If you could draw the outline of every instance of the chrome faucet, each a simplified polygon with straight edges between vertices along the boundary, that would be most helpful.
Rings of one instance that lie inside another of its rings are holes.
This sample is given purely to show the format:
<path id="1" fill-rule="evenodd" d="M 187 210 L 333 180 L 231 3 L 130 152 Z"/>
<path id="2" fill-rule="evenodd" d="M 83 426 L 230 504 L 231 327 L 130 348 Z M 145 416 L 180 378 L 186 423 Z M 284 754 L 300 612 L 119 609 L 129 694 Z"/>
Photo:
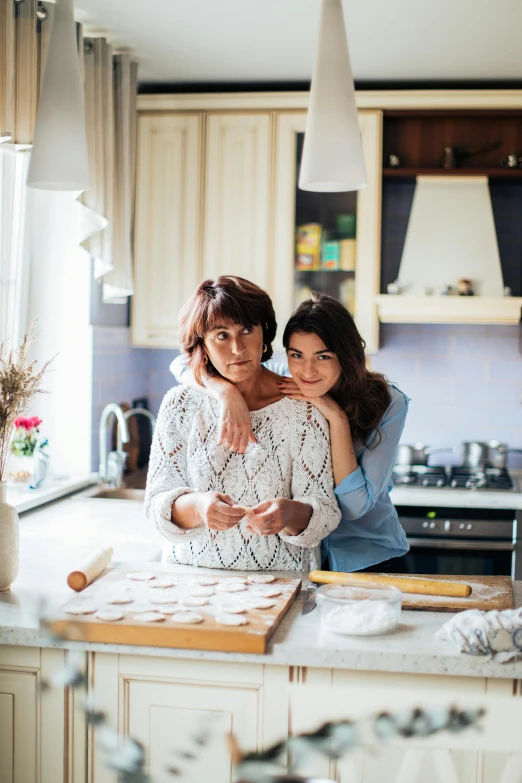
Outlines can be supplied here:
<path id="1" fill-rule="evenodd" d="M 42 450 L 48 445 L 48 438 L 39 438 L 34 448 L 33 455 L 33 480 L 30 486 L 30 489 L 38 489 L 47 476 L 49 461 L 49 454 Z"/>
<path id="2" fill-rule="evenodd" d="M 151 424 L 152 434 L 154 434 L 156 423 L 156 419 L 152 413 L 148 410 L 144 408 L 134 408 L 128 410 L 123 414 L 125 419 L 128 420 L 131 416 L 136 415 L 141 415 L 145 416 L 149 420 Z M 120 435 L 120 431 L 118 431 L 118 450 L 122 450 L 122 443 Z"/>
<path id="3" fill-rule="evenodd" d="M 122 479 L 126 459 L 126 455 L 122 448 L 122 444 L 129 442 L 129 436 L 127 423 L 122 410 L 120 406 L 115 403 L 109 403 L 104 408 L 101 415 L 99 429 L 99 475 L 101 480 L 112 486 L 118 487 L 122 486 Z M 108 453 L 107 440 L 107 423 L 111 414 L 115 414 L 118 425 L 118 441 L 117 450 Z"/>

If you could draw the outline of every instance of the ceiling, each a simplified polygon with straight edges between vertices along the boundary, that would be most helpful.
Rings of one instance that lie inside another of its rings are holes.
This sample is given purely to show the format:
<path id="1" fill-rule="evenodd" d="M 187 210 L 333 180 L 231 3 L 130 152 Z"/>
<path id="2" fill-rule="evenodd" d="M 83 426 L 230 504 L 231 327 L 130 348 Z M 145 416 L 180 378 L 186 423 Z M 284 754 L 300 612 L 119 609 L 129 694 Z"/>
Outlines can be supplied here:
<path id="1" fill-rule="evenodd" d="M 76 18 L 84 23 L 87 33 L 105 35 L 119 48 L 131 50 L 140 63 L 140 82 L 145 83 L 299 82 L 311 80 L 321 0 L 153 0 L 75 0 Z M 520 37 L 522 26 L 522 0 L 343 0 L 354 77 L 357 82 L 522 80 L 522 59 Z"/>

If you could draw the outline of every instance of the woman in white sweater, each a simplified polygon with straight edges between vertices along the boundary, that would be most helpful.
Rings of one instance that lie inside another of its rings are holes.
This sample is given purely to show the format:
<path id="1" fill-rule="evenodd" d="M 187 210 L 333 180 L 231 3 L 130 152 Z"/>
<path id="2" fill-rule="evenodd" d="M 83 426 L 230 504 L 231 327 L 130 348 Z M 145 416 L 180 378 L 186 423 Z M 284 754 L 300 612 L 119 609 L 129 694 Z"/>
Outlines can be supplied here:
<path id="1" fill-rule="evenodd" d="M 242 455 L 217 444 L 220 406 L 214 399 L 196 390 L 177 386 L 165 395 L 159 414 L 150 457 L 144 513 L 173 545 L 173 561 L 207 567 L 252 570 L 317 568 L 320 564 L 319 544 L 340 522 L 340 512 L 334 495 L 328 426 L 322 414 L 309 402 L 293 401 L 284 396 L 277 387 L 280 377 L 260 365 L 271 357 L 277 322 L 269 296 L 255 285 L 239 277 L 225 276 L 202 283 L 184 309 L 180 323 L 180 340 L 197 381 L 218 375 L 237 386 L 248 406 L 256 439 Z"/>

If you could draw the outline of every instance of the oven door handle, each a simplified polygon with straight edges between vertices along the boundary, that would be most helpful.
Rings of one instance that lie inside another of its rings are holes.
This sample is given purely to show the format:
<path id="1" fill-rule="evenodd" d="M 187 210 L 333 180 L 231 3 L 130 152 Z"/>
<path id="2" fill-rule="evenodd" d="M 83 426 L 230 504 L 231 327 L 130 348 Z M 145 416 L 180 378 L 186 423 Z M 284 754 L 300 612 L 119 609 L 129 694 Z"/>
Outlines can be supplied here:
<path id="1" fill-rule="evenodd" d="M 437 539 L 429 538 L 412 538 L 408 537 L 407 539 L 410 546 L 431 549 L 463 549 L 471 551 L 479 551 L 483 550 L 496 551 L 515 551 L 515 545 L 511 542 L 460 540 Z"/>

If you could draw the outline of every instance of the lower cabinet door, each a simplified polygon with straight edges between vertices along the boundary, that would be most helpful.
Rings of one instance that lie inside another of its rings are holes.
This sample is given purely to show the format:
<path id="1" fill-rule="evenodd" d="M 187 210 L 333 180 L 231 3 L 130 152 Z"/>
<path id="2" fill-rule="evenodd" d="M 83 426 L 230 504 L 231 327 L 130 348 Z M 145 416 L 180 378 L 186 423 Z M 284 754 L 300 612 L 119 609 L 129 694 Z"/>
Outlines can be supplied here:
<path id="1" fill-rule="evenodd" d="M 141 742 L 147 748 L 149 773 L 156 782 L 179 779 L 186 783 L 200 783 L 205 780 L 226 783 L 232 780 L 232 771 L 227 736 L 233 731 L 241 746 L 249 748 L 256 748 L 258 735 L 259 689 L 218 685 L 214 686 L 183 683 L 148 682 L 130 681 L 126 695 L 128 724 L 125 730 L 132 738 Z"/>
<path id="2" fill-rule="evenodd" d="M 37 783 L 37 675 L 31 672 L 0 671 L 0 783 Z"/>

